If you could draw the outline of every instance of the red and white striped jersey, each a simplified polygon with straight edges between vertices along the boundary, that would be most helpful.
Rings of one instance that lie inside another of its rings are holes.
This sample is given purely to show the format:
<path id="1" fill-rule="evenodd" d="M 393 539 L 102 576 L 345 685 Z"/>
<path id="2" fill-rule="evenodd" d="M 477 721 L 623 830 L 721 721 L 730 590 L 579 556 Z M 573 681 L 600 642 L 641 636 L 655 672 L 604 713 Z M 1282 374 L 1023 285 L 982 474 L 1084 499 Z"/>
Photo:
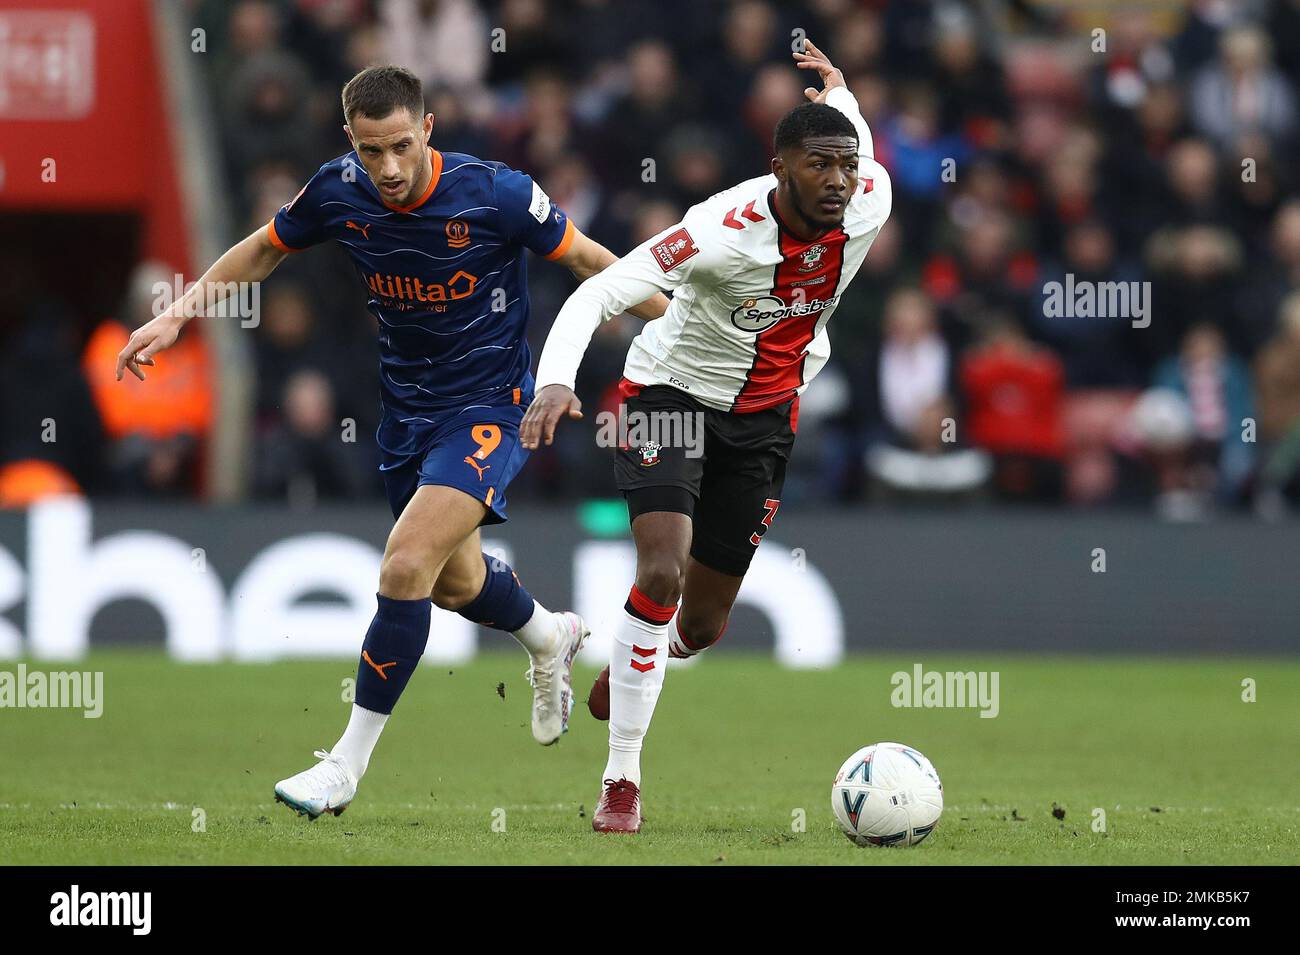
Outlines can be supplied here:
<path id="1" fill-rule="evenodd" d="M 536 388 L 559 382 L 572 388 L 578 365 L 596 325 L 661 291 L 674 293 L 666 314 L 646 326 L 630 345 L 623 376 L 641 385 L 666 384 L 686 391 L 708 407 L 747 413 L 777 405 L 801 393 L 827 361 L 831 347 L 825 326 L 891 211 L 892 190 L 888 174 L 871 156 L 871 137 L 849 91 L 838 87 L 826 101 L 852 119 L 860 137 L 859 179 L 840 226 L 814 240 L 799 239 L 782 224 L 775 207 L 776 176 L 770 174 L 743 182 L 691 208 L 681 222 L 654 237 L 584 283 L 561 309 L 542 354 Z"/>

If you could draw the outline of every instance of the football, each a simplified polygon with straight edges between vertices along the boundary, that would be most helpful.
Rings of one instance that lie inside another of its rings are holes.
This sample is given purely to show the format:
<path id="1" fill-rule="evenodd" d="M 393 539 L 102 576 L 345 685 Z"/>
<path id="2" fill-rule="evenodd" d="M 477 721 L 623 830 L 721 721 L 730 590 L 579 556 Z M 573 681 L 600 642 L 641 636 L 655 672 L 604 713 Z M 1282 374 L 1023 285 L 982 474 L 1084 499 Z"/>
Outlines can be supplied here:
<path id="1" fill-rule="evenodd" d="M 917 750 L 899 743 L 882 742 L 859 749 L 843 763 L 835 777 L 832 789 L 832 809 L 842 830 L 849 839 L 859 846 L 917 845 L 936 828 L 943 808 L 943 791 L 939 775 L 929 760 Z"/>

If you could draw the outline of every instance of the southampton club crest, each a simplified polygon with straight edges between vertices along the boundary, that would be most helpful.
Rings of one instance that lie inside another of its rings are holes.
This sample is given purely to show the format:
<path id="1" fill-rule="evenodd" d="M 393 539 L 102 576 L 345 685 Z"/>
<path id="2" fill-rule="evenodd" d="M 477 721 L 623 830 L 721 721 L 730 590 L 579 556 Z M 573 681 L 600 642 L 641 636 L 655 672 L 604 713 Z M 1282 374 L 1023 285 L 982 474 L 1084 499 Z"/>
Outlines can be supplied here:
<path id="1" fill-rule="evenodd" d="M 640 447 L 639 452 L 641 459 L 640 463 L 642 467 L 650 467 L 659 463 L 660 459 L 660 452 L 662 448 L 660 444 L 654 441 L 650 441 Z"/>
<path id="2" fill-rule="evenodd" d="M 818 243 L 801 253 L 802 264 L 799 268 L 799 272 L 810 272 L 820 267 L 822 258 L 827 250 L 826 246 Z"/>

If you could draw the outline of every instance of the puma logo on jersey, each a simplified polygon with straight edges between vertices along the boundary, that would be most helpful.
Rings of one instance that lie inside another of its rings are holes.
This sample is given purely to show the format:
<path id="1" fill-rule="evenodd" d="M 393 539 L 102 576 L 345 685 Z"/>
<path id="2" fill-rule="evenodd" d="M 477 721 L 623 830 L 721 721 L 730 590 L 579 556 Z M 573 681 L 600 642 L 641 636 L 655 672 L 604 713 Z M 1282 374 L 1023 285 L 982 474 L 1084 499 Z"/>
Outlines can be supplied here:
<path id="1" fill-rule="evenodd" d="M 370 226 L 370 222 L 361 227 L 349 219 L 345 224 L 347 228 L 361 232 L 363 239 L 368 240 L 368 229 Z"/>
<path id="2" fill-rule="evenodd" d="M 485 470 L 489 469 L 491 465 L 479 465 L 471 456 L 466 456 L 463 460 L 477 471 L 480 481 L 483 480 Z"/>
<path id="3" fill-rule="evenodd" d="M 656 261 L 665 273 L 669 272 L 693 256 L 699 251 L 687 230 L 682 228 L 665 237 L 663 241 L 654 246 L 651 251 Z"/>

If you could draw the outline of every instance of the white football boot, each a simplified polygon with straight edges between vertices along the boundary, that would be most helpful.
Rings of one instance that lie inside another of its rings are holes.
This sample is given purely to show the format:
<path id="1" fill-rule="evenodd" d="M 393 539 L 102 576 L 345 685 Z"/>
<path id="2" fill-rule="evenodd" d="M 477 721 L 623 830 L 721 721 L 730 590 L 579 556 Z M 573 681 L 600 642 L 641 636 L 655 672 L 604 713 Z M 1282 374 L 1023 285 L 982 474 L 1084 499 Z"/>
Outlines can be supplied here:
<path id="1" fill-rule="evenodd" d="M 275 799 L 296 810 L 299 815 L 305 814 L 313 821 L 323 813 L 330 812 L 338 817 L 355 797 L 358 781 L 343 757 L 321 750 L 313 753 L 321 761 L 311 768 L 279 782 L 275 785 Z"/>
<path id="2" fill-rule="evenodd" d="M 552 745 L 566 731 L 573 704 L 571 684 L 572 664 L 590 631 L 577 613 L 565 611 L 553 613 L 559 634 L 553 655 L 543 658 L 533 657 L 526 678 L 533 688 L 532 719 L 532 734 L 541 745 Z"/>

